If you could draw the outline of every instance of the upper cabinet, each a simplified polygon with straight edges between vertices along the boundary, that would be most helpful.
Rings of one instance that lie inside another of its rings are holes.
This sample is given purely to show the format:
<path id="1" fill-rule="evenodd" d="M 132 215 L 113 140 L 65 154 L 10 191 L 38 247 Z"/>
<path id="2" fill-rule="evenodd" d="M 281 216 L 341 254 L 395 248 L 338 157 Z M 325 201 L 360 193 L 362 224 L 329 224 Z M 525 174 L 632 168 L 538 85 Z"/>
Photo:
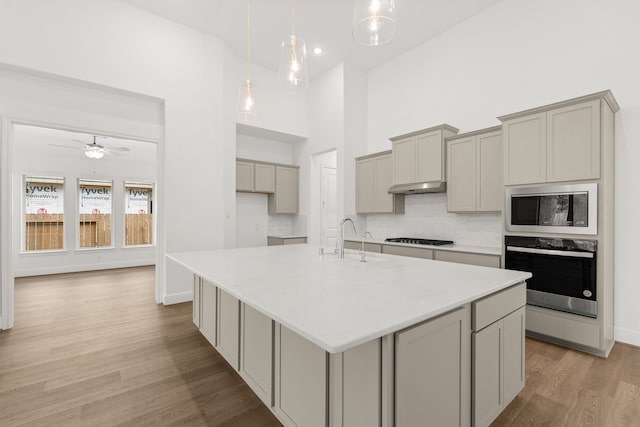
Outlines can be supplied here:
<path id="1" fill-rule="evenodd" d="M 263 163 L 250 160 L 240 159 L 236 159 L 236 192 L 250 192 L 271 193 L 275 193 L 275 166 L 272 164 Z"/>
<path id="2" fill-rule="evenodd" d="M 610 90 L 506 116 L 499 117 L 503 124 L 504 146 L 504 185 L 512 185 L 598 179 L 600 178 L 601 150 L 601 129 L 605 115 L 617 112 L 619 107 Z"/>
<path id="3" fill-rule="evenodd" d="M 502 173 L 502 132 L 500 126 L 455 136 L 447 138 L 447 207 L 449 212 L 475 212 L 502 211 L 503 190 Z"/>
<path id="4" fill-rule="evenodd" d="M 299 203 L 299 176 L 298 167 L 292 166 L 283 166 L 279 165 L 275 167 L 275 192 L 269 195 L 268 206 L 269 214 L 297 214 Z"/>
<path id="5" fill-rule="evenodd" d="M 446 181 L 445 166 L 445 138 L 456 134 L 459 130 L 447 124 L 438 126 L 391 138 L 392 144 L 393 174 L 393 185 L 406 184 L 421 182 Z"/>
<path id="6" fill-rule="evenodd" d="M 388 189 L 392 186 L 393 172 L 392 155 L 390 151 L 383 152 L 356 158 L 356 213 L 404 213 L 404 195 L 400 194 L 396 195 L 389 194 Z"/>

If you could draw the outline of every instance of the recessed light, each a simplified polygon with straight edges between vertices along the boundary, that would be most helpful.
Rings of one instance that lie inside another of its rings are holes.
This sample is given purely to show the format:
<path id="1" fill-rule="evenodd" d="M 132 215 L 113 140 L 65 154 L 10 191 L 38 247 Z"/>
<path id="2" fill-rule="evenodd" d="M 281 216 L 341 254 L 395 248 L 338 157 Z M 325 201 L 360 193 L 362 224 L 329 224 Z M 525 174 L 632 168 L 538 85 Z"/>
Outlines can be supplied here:
<path id="1" fill-rule="evenodd" d="M 316 47 L 313 49 L 313 53 L 316 55 L 320 55 L 323 51 L 324 50 L 320 47 Z"/>

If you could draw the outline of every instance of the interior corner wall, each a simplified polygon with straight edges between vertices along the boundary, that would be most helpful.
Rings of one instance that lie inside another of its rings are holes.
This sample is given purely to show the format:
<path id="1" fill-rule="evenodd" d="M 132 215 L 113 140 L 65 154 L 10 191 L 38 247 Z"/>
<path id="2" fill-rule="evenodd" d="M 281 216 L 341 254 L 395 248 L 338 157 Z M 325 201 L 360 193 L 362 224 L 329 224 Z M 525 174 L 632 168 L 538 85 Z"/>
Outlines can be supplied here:
<path id="1" fill-rule="evenodd" d="M 449 123 L 464 132 L 499 124 L 498 116 L 611 88 L 621 108 L 616 117 L 615 296 L 615 339 L 640 346 L 640 312 L 635 308 L 640 296 L 634 267 L 635 237 L 640 234 L 640 225 L 634 216 L 640 209 L 640 199 L 626 196 L 637 193 L 636 183 L 640 181 L 640 171 L 635 164 L 640 156 L 640 146 L 634 142 L 640 140 L 640 56 L 629 53 L 637 51 L 640 29 L 636 22 L 638 14 L 637 3 L 625 0 L 602 1 L 598 0 L 544 0 L 533 2 L 525 0 L 504 0 L 426 43 L 370 71 L 368 75 L 368 152 L 388 150 L 388 138 L 397 135 L 438 124 Z"/>
<path id="2" fill-rule="evenodd" d="M 223 145 L 223 76 L 224 44 L 219 40 L 121 2 L 104 0 L 43 2 L 36 0 L 3 0 L 0 18 L 0 62 L 154 97 L 164 100 L 164 134 L 161 150 L 165 162 L 159 166 L 158 200 L 159 236 L 157 275 L 162 291 L 159 300 L 177 302 L 191 299 L 191 283 L 165 281 L 164 253 L 188 250 L 222 248 L 224 240 L 223 174 L 224 168 Z M 206 227 L 201 226 L 206 215 Z M 188 204 L 194 209 L 183 209 Z"/>

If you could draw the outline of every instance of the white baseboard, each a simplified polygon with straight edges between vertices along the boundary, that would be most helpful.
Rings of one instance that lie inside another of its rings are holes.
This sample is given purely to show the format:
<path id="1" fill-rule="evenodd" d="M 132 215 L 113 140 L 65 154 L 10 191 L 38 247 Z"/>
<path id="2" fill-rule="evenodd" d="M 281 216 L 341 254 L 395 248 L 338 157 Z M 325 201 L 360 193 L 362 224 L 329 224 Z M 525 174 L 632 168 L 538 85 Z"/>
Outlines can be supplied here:
<path id="1" fill-rule="evenodd" d="M 193 300 L 193 291 L 184 292 L 166 295 L 164 298 L 163 303 L 165 305 L 169 305 L 181 303 L 191 301 Z"/>
<path id="2" fill-rule="evenodd" d="M 57 266 L 50 266 L 39 268 L 18 270 L 14 271 L 14 277 L 24 277 L 45 275 L 67 273 L 90 271 L 124 268 L 154 265 L 155 263 L 155 259 L 142 260 L 124 261 L 90 264 L 86 264 L 55 267 Z"/>
<path id="3" fill-rule="evenodd" d="M 616 327 L 614 330 L 615 341 L 617 341 L 640 347 L 640 331 L 634 331 L 626 329 Z"/>

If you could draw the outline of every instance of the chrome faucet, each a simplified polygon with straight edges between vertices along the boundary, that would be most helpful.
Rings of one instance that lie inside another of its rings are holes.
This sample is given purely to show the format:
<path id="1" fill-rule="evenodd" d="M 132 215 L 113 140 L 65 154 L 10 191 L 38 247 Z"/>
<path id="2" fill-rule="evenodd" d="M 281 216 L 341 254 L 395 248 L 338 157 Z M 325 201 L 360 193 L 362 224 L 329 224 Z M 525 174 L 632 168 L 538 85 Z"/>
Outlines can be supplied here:
<path id="1" fill-rule="evenodd" d="M 343 219 L 340 223 L 340 232 L 341 238 L 339 252 L 339 256 L 342 260 L 344 257 L 344 225 L 347 221 L 351 223 L 353 228 L 354 236 L 357 235 L 356 228 L 354 223 L 352 219 L 347 217 Z"/>

